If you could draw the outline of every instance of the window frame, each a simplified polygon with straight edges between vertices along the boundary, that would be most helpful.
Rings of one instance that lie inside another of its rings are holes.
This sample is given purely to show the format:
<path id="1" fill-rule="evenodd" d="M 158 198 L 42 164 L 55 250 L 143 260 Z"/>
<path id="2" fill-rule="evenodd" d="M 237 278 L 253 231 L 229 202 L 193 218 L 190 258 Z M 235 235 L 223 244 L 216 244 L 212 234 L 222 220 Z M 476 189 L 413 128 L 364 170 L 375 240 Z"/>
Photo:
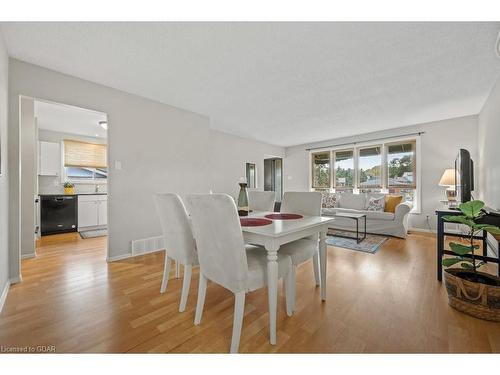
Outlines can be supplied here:
<path id="1" fill-rule="evenodd" d="M 411 140 L 409 141 L 402 141 L 386 143 L 386 169 L 387 173 L 386 180 L 386 189 L 392 188 L 399 189 L 412 189 L 417 190 L 417 161 L 416 144 L 416 140 Z M 389 147 L 392 146 L 404 144 L 408 144 L 408 143 L 412 144 L 413 157 L 412 158 L 413 166 L 412 170 L 413 176 L 413 185 L 390 185 L 389 180 L 390 176 L 389 175 Z"/>
<path id="2" fill-rule="evenodd" d="M 359 147 L 355 150 L 357 151 L 356 156 L 358 160 L 357 167 L 357 173 L 359 177 L 357 184 L 357 190 L 366 189 L 384 189 L 384 174 L 383 169 L 384 171 L 383 149 L 386 148 L 384 144 L 377 143 L 375 144 Z M 362 187 L 360 179 L 361 176 L 359 162 L 361 157 L 360 154 L 361 150 L 373 148 L 378 148 L 376 147 L 380 148 L 380 174 L 379 178 L 380 184 L 378 185 L 373 185 Z"/>
<path id="3" fill-rule="evenodd" d="M 330 190 L 332 187 L 332 154 L 331 150 L 322 150 L 324 151 L 319 151 L 311 152 L 310 155 L 310 176 L 311 180 L 310 183 L 311 189 L 317 190 L 319 191 Z M 329 157 L 328 180 L 328 185 L 329 186 L 325 187 L 314 186 L 314 182 L 315 178 L 314 173 L 314 155 L 321 154 L 325 154 L 328 153 Z"/>
<path id="4" fill-rule="evenodd" d="M 333 164 L 332 180 L 331 187 L 337 191 L 353 190 L 356 185 L 356 166 L 355 168 L 356 162 L 356 158 L 355 154 L 356 150 L 353 146 L 352 148 L 347 148 L 331 149 L 331 164 Z M 350 150 L 352 153 L 353 165 L 353 169 L 352 184 L 351 186 L 337 187 L 336 184 L 336 152 L 345 152 Z"/>

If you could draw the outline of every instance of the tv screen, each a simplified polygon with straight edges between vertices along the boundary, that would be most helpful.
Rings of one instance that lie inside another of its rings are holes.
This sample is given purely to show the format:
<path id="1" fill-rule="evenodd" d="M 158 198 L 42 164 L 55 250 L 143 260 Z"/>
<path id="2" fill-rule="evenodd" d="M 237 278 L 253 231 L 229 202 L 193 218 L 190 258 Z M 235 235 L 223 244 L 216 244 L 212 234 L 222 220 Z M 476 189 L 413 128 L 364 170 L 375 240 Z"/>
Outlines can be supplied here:
<path id="1" fill-rule="evenodd" d="M 474 181 L 473 166 L 473 162 L 470 157 L 470 153 L 464 149 L 460 149 L 460 150 L 455 161 L 455 176 L 456 188 L 457 200 L 460 202 L 465 202 L 470 201 L 472 197 L 471 193 L 474 189 Z"/>

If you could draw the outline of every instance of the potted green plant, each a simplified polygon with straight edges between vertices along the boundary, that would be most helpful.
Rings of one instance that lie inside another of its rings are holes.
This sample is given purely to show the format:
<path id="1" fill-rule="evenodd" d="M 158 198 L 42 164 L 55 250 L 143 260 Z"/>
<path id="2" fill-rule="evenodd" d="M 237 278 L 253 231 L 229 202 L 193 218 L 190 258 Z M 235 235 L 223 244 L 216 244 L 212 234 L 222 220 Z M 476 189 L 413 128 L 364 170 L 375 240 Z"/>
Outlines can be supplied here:
<path id="1" fill-rule="evenodd" d="M 479 200 L 475 200 L 458 205 L 462 215 L 451 215 L 443 217 L 447 221 L 465 225 L 468 229 L 466 235 L 466 243 L 450 242 L 450 248 L 457 256 L 443 259 L 443 266 L 448 267 L 445 271 L 445 282 L 450 306 L 475 317 L 488 320 L 500 321 L 500 278 L 477 270 L 486 263 L 476 258 L 475 251 L 480 247 L 474 243 L 476 238 L 483 230 L 495 235 L 500 235 L 500 228 L 487 224 L 483 224 L 476 222 L 485 214 L 482 210 L 485 203 Z M 452 266 L 461 266 L 452 268 Z"/>
<path id="2" fill-rule="evenodd" d="M 74 184 L 70 182 L 66 181 L 63 186 L 64 186 L 64 194 L 68 194 L 69 195 L 74 194 Z"/>

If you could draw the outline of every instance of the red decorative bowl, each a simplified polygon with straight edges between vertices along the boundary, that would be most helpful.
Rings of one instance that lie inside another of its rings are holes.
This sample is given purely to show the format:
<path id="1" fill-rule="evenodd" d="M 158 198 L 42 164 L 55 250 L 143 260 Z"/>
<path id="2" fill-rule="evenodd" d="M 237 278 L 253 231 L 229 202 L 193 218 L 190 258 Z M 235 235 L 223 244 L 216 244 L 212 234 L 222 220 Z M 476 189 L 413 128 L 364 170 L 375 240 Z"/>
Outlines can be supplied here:
<path id="1" fill-rule="evenodd" d="M 298 214 L 284 213 L 277 213 L 275 214 L 271 214 L 265 215 L 266 218 L 274 220 L 292 220 L 299 219 L 303 218 L 303 216 Z"/>
<path id="2" fill-rule="evenodd" d="M 259 218 L 240 218 L 240 220 L 241 226 L 250 227 L 259 226 L 263 226 L 267 225 L 272 224 L 272 221 L 267 219 Z"/>

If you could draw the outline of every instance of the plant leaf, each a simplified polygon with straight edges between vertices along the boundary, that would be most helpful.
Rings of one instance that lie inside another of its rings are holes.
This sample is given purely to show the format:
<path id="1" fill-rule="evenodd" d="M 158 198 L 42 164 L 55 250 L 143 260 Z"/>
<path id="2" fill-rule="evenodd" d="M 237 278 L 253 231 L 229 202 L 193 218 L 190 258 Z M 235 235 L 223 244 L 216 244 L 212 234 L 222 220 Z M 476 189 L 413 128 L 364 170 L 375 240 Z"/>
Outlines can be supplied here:
<path id="1" fill-rule="evenodd" d="M 453 252 L 459 255 L 464 255 L 472 252 L 473 248 L 474 247 L 468 246 L 467 246 L 457 243 L 451 242 L 450 244 L 450 248 L 451 248 Z"/>
<path id="2" fill-rule="evenodd" d="M 474 268 L 472 263 L 466 262 L 462 262 L 461 265 L 462 268 L 467 269 L 472 269 Z"/>
<path id="3" fill-rule="evenodd" d="M 443 217 L 446 221 L 459 223 L 464 224 L 470 227 L 474 225 L 475 223 L 470 219 L 469 219 L 465 216 L 458 216 L 448 215 Z"/>
<path id="4" fill-rule="evenodd" d="M 500 235 L 500 228 L 491 226 L 487 227 L 482 229 L 488 232 L 488 233 L 496 235 Z"/>
<path id="5" fill-rule="evenodd" d="M 469 202 L 461 203 L 459 206 L 460 211 L 469 218 L 474 218 L 479 216 L 481 212 L 481 210 L 484 206 L 485 205 L 483 201 L 478 200 L 474 200 Z"/>
<path id="6" fill-rule="evenodd" d="M 463 258 L 445 258 L 447 259 L 443 259 L 442 262 L 443 266 L 448 267 L 449 267 L 455 264 L 463 261 Z"/>

